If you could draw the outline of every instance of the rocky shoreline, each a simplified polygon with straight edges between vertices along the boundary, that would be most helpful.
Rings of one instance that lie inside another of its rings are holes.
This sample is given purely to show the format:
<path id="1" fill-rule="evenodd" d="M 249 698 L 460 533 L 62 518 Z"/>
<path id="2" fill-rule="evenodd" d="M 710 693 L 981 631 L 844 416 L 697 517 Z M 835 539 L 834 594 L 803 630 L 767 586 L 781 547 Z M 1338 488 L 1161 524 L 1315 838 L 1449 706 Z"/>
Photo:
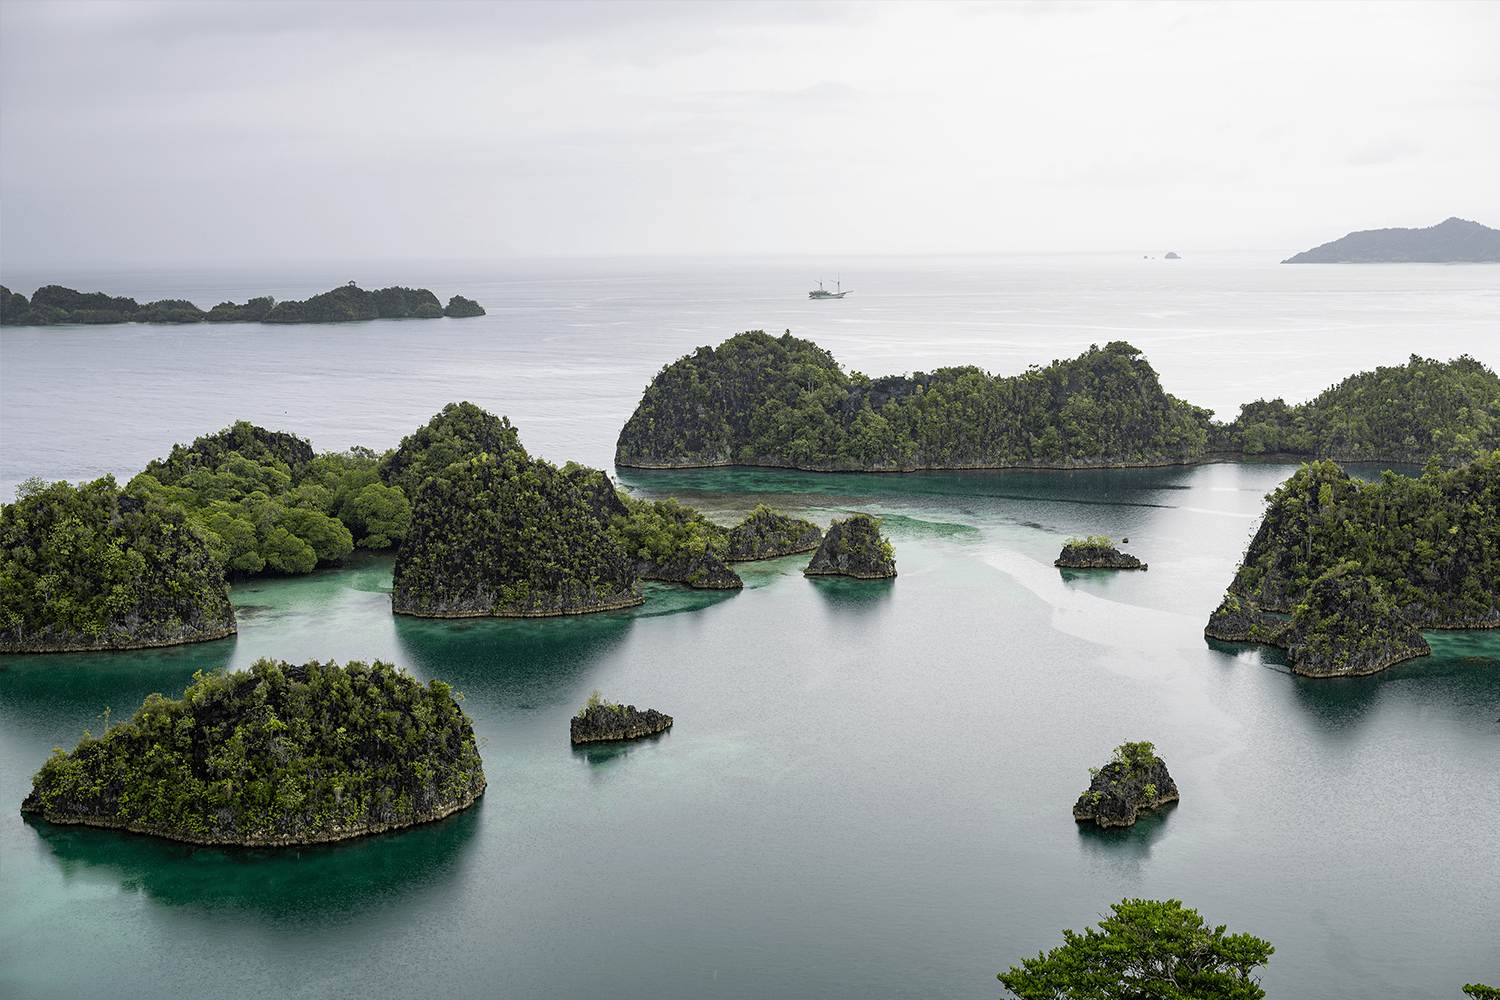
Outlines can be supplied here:
<path id="1" fill-rule="evenodd" d="M 194 835 L 164 824 L 152 824 L 94 816 L 72 815 L 22 807 L 22 814 L 37 815 L 48 822 L 60 825 L 79 825 L 105 829 L 114 829 L 202 846 L 279 847 L 295 847 L 334 842 L 393 831 L 440 820 L 470 807 L 483 795 L 488 782 L 481 778 L 478 789 L 451 803 L 415 815 L 409 819 L 380 823 L 356 824 L 348 827 L 336 826 L 323 833 L 308 835 L 280 835 L 237 837 L 217 837 Z"/>

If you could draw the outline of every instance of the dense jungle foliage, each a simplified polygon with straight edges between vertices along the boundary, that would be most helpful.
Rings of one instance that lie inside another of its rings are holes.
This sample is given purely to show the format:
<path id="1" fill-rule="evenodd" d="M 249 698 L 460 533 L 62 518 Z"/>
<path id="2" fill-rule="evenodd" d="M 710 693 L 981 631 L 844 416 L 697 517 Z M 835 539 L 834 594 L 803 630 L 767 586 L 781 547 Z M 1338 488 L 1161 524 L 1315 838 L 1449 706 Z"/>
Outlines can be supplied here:
<path id="1" fill-rule="evenodd" d="M 223 431 L 199 438 L 190 446 L 175 445 L 167 459 L 154 460 L 129 484 L 128 491 L 181 507 L 200 528 L 229 573 L 244 575 L 268 570 L 301 574 L 347 556 L 356 546 L 385 549 L 403 539 L 410 525 L 410 505 L 402 489 L 381 483 L 375 454 L 366 448 L 315 456 L 308 441 L 240 422 Z"/>
<path id="2" fill-rule="evenodd" d="M 845 375 L 830 354 L 808 341 L 752 331 L 678 360 L 660 371 L 620 435 L 616 462 L 625 466 L 778 465 L 801 468 L 862 470 L 1043 465 L 1162 464 L 1191 461 L 1203 454 L 1211 414 L 1164 394 L 1154 371 L 1135 349 L 1120 341 L 1012 378 L 997 378 L 971 367 L 873 379 L 858 373 Z"/>
<path id="3" fill-rule="evenodd" d="M 433 819 L 472 802 L 486 784 L 471 724 L 444 682 L 433 680 L 426 687 L 386 662 L 295 665 L 263 659 L 246 671 L 196 676 L 179 701 L 151 694 L 129 722 L 110 727 L 97 739 L 87 733 L 71 753 L 58 749 L 42 767 L 22 808 L 57 822 L 92 821 L 191 842 L 267 844 L 332 840 Z"/>
<path id="4" fill-rule="evenodd" d="M 62 324 L 94 324 L 145 323 L 163 324 L 211 322 L 330 323 L 389 318 L 413 318 L 466 317 L 486 314 L 475 301 L 459 296 L 452 297 L 446 311 L 432 291 L 395 286 L 370 292 L 359 288 L 352 283 L 306 299 L 278 302 L 268 296 L 253 298 L 243 305 L 225 301 L 205 312 L 190 301 L 171 299 L 142 304 L 129 297 L 113 297 L 100 292 L 82 293 L 57 285 L 42 286 L 29 299 L 0 285 L 0 324 L 18 326 L 46 326 Z"/>
<path id="5" fill-rule="evenodd" d="M 608 531 L 626 554 L 642 559 L 664 562 L 687 556 L 708 554 L 722 560 L 728 552 L 727 531 L 694 509 L 680 506 L 675 498 L 659 501 L 648 501 L 622 495 L 621 499 L 628 513 L 614 516 L 608 524 Z"/>
<path id="6" fill-rule="evenodd" d="M 698 511 L 680 506 L 673 497 L 663 501 L 644 501 L 622 494 L 618 498 L 626 510 L 605 522 L 610 535 L 627 555 L 634 558 L 634 570 L 641 578 L 684 583 L 696 588 L 713 589 L 739 589 L 744 582 L 725 562 L 728 545 L 726 529 L 711 522 Z"/>
<path id="7" fill-rule="evenodd" d="M 382 457 L 379 468 L 380 479 L 388 485 L 401 488 L 409 498 L 414 496 L 421 483 L 455 463 L 486 454 L 499 458 L 514 456 L 523 461 L 529 457 L 519 441 L 518 432 L 505 417 L 496 417 L 470 402 L 448 404 L 424 426 L 401 440 L 398 448 Z"/>
<path id="8" fill-rule="evenodd" d="M 1500 585 L 1500 450 L 1467 465 L 1443 472 L 1435 458 L 1421 477 L 1413 478 L 1386 471 L 1378 484 L 1352 480 L 1331 460 L 1304 465 L 1271 495 L 1266 513 L 1229 590 L 1264 610 L 1290 612 L 1303 600 L 1314 580 L 1346 561 L 1357 562 L 1404 618 L 1416 626 L 1485 627 L 1500 624 L 1496 603 Z"/>
<path id="9" fill-rule="evenodd" d="M 181 510 L 140 493 L 121 493 L 111 476 L 75 488 L 64 482 L 48 484 L 34 478 L 21 485 L 16 503 L 0 505 L 0 649 L 10 651 L 85 648 L 123 648 L 216 638 L 234 631 L 235 619 L 223 579 L 223 565 L 208 538 Z"/>
<path id="10" fill-rule="evenodd" d="M 520 616 L 577 613 L 642 603 L 632 563 L 596 517 L 587 491 L 550 463 L 528 459 L 518 447 L 502 455 L 487 453 L 453 464 L 422 482 L 415 495 L 411 530 L 398 555 L 393 574 L 393 608 L 399 613 L 433 616 L 499 615 Z"/>
<path id="11" fill-rule="evenodd" d="M 1247 454 L 1285 453 L 1333 458 L 1338 461 L 1381 461 L 1422 466 L 1435 454 L 1446 465 L 1458 465 L 1500 448 L 1500 376 L 1466 354 L 1446 363 L 1413 355 L 1405 366 L 1382 367 L 1351 376 L 1309 402 L 1293 406 L 1280 399 L 1244 404 L 1236 421 L 1215 428 L 1210 448 Z"/>

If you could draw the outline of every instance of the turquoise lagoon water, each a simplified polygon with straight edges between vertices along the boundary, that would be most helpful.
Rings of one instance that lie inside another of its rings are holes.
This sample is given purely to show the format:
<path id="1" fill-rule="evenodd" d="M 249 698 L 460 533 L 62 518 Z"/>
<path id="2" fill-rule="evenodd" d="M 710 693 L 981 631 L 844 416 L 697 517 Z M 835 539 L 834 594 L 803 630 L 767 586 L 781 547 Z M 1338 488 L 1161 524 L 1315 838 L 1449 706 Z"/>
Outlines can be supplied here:
<path id="1" fill-rule="evenodd" d="M 1090 923 L 1121 897 L 1179 898 L 1214 922 L 1269 938 L 1277 948 L 1263 981 L 1273 997 L 1459 997 L 1463 982 L 1500 980 L 1500 862 L 1493 835 L 1500 742 L 1500 633 L 1429 633 L 1435 654 L 1369 678 L 1314 682 L 1292 676 L 1275 652 L 1204 640 L 1201 630 L 1285 465 L 1215 464 L 1181 469 L 841 476 L 755 470 L 617 473 L 639 495 L 673 495 L 727 521 L 766 501 L 823 521 L 858 508 L 884 516 L 901 575 L 887 582 L 805 579 L 798 556 L 742 566 L 747 589 L 730 594 L 651 584 L 644 607 L 572 619 L 426 622 L 389 615 L 389 557 L 365 556 L 343 569 L 235 585 L 238 637 L 167 650 L 0 659 L 0 849 L 0 994 L 20 996 L 335 996 L 998 997 L 994 974 Z M 670 357 L 758 322 L 725 322 L 732 303 L 671 304 L 663 290 L 703 275 L 688 267 L 661 277 L 600 263 L 549 278 L 543 265 L 501 282 L 478 326 L 377 323 L 342 331 L 261 329 L 4 331 L 0 346 L 0 464 L 5 479 L 130 473 L 171 446 L 241 416 L 310 435 L 317 447 L 386 446 L 455 396 L 512 414 L 532 452 L 602 463 L 642 384 Z M 387 660 L 460 689 L 481 737 L 489 790 L 474 809 L 421 829 L 297 851 L 213 850 L 24 818 L 15 810 L 45 755 L 158 691 L 175 696 L 198 670 L 245 667 L 259 657 Z M 1070 805 L 1116 743 L 1152 739 L 1181 787 L 1182 802 L 1124 832 L 1076 826 Z M 574 751 L 566 721 L 592 689 L 675 716 L 674 729 L 654 740 Z M 893 352 L 904 324 L 912 352 L 934 356 L 980 336 L 960 308 L 911 300 L 874 311 L 868 343 Z M 1063 536 L 1095 532 L 1128 538 L 1148 573 L 1064 572 L 1051 566 Z M 1489 271 L 1400 269 L 1408 306 L 1424 298 L 1456 327 L 1489 290 L 1448 286 Z M 1128 317 L 1150 272 L 1094 263 L 1047 277 L 1055 284 L 1126 286 L 1096 310 Z M 1157 367 L 1204 365 L 1199 351 L 1250 352 L 1240 326 L 1275 325 L 1266 306 L 1193 349 L 1147 349 Z M 1365 330 L 1340 349 L 1359 357 L 1367 336 L 1397 340 L 1396 321 L 1370 334 L 1363 305 L 1314 309 L 1302 325 Z M 1039 308 L 1021 308 L 1044 359 L 1072 352 L 1072 305 L 1046 340 Z M 1206 329 L 1205 287 L 1188 283 L 1153 293 Z M 1225 365 L 1221 395 L 1250 398 L 1255 364 Z M 936 268 L 978 308 L 984 288 Z M 244 300 L 225 277 L 186 275 L 231 297 Z M 1223 265 L 1244 285 L 1282 278 Z M 1295 295 L 1269 296 L 1290 316 Z"/>

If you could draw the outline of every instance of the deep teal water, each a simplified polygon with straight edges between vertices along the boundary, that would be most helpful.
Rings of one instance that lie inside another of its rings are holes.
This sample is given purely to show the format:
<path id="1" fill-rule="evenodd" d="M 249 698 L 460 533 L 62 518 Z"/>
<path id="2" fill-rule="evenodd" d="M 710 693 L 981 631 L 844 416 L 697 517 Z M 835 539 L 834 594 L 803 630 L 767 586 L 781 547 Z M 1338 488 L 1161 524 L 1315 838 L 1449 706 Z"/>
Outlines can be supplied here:
<path id="1" fill-rule="evenodd" d="M 1179 898 L 1216 923 L 1269 938 L 1278 949 L 1263 979 L 1273 998 L 1454 997 L 1464 982 L 1500 983 L 1500 860 L 1493 835 L 1500 746 L 1500 633 L 1429 633 L 1435 654 L 1366 679 L 1305 681 L 1270 650 L 1205 641 L 1201 631 L 1285 466 L 1215 464 L 1182 469 L 845 476 L 758 470 L 618 473 L 640 495 L 674 495 L 727 521 L 765 501 L 823 521 L 859 508 L 884 516 L 901 575 L 885 583 L 803 578 L 799 557 L 740 566 L 748 587 L 726 595 L 652 584 L 644 607 L 581 618 L 428 623 L 389 614 L 389 557 L 367 557 L 342 570 L 235 586 L 242 631 L 232 640 L 155 651 L 0 658 L 0 996 L 998 997 L 995 973 L 1091 924 L 1122 896 Z M 1206 260 L 1169 274 L 1132 261 L 872 261 L 840 313 L 802 299 L 806 262 L 532 262 L 456 275 L 410 267 L 319 275 L 113 274 L 37 276 L 144 298 L 186 294 L 204 304 L 266 292 L 299 297 L 357 277 L 368 287 L 398 282 L 480 297 L 492 315 L 469 323 L 374 323 L 348 329 L 72 329 L 0 332 L 0 489 L 27 477 L 127 476 L 172 446 L 242 417 L 310 436 L 316 448 L 387 447 L 453 398 L 511 415 L 533 453 L 603 465 L 639 391 L 664 362 L 744 328 L 795 328 L 871 374 L 970 362 L 1003 372 L 1122 337 L 1145 349 L 1171 392 L 1216 407 L 1282 391 L 1296 400 L 1361 367 L 1468 350 L 1489 364 L 1498 288 L 1484 268 L 1300 269 Z M 476 808 L 425 828 L 300 851 L 211 850 L 25 819 L 15 810 L 46 755 L 159 691 L 177 696 L 197 670 L 244 667 L 258 658 L 385 659 L 460 689 L 481 736 L 489 789 Z M 1182 791 L 1182 802 L 1124 832 L 1076 827 L 1069 809 L 1094 767 L 1125 739 L 1155 741 Z M 574 751 L 566 721 L 594 688 L 677 719 L 660 739 Z M 1066 535 L 1096 532 L 1128 538 L 1148 573 L 1061 572 L 1050 565 Z"/>
<path id="2" fill-rule="evenodd" d="M 7 658 L 0 676 L 0 800 L 18 802 L 49 749 L 154 690 L 177 694 L 197 669 L 244 666 L 259 656 L 392 658 L 419 677 L 441 676 L 462 691 L 482 737 L 489 789 L 478 807 L 436 825 L 351 843 L 287 852 L 201 849 L 125 834 L 1 817 L 3 990 L 17 996 L 410 994 L 462 996 L 998 996 L 994 973 L 1082 928 L 1122 896 L 1173 897 L 1278 947 L 1264 980 L 1273 997 L 1453 996 L 1464 982 L 1497 978 L 1500 875 L 1492 833 L 1500 708 L 1500 634 L 1434 633 L 1434 655 L 1367 679 L 1312 682 L 1291 676 L 1275 654 L 1204 640 L 1200 631 L 1266 493 L 1288 467 L 1213 464 L 1195 469 L 858 477 L 744 471 L 622 474 L 637 491 L 707 501 L 726 519 L 766 500 L 822 518 L 858 507 L 882 514 L 896 546 L 900 577 L 879 583 L 802 578 L 798 556 L 746 566 L 747 590 L 725 595 L 654 584 L 643 608 L 580 618 L 452 623 L 390 617 L 384 592 L 388 559 L 307 578 L 240 585 L 238 638 L 155 653 Z M 1153 739 L 1182 789 L 1183 802 L 1125 832 L 1076 827 L 1070 804 L 1117 742 Z M 578 751 L 567 744 L 567 719 L 592 689 L 676 716 L 674 729 L 654 741 Z M 1063 536 L 1084 531 L 1129 536 L 1148 573 L 1062 573 L 1049 565 Z"/>

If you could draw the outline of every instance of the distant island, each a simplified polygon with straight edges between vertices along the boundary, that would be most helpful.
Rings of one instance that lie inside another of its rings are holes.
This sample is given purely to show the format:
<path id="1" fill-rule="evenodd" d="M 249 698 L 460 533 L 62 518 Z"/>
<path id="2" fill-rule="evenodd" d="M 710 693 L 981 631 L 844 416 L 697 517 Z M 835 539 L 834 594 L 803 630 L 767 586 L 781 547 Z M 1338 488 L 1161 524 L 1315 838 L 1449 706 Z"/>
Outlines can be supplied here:
<path id="1" fill-rule="evenodd" d="M 1500 447 L 1500 376 L 1469 356 L 1443 362 L 1412 356 L 1406 364 L 1353 375 L 1307 403 L 1291 405 L 1280 399 L 1245 404 L 1235 421 L 1215 422 L 1211 412 L 1169 395 L 1140 351 L 1121 340 L 1005 378 L 969 366 L 874 378 L 844 371 L 830 353 L 809 340 L 750 331 L 681 358 L 659 371 L 617 438 L 615 463 L 626 468 L 756 466 L 821 471 L 900 472 L 945 469 L 1139 467 L 1195 463 L 1207 459 L 1269 455 L 1424 464 L 1434 453 L 1445 466 L 1457 466 Z"/>
<path id="2" fill-rule="evenodd" d="M 404 319 L 463 318 L 486 314 L 478 303 L 462 296 L 451 296 L 446 309 L 432 291 L 395 286 L 370 292 L 350 283 L 307 299 L 277 302 L 270 296 L 252 298 L 242 305 L 225 301 L 206 311 L 187 300 L 170 299 L 141 304 L 128 297 L 112 297 L 102 292 L 84 293 L 54 284 L 39 288 L 29 299 L 0 285 L 0 326 L 95 325 L 128 323 L 168 324 L 261 322 L 274 324 L 337 323 L 379 319 Z"/>
<path id="3" fill-rule="evenodd" d="M 71 753 L 57 749 L 39 770 L 20 809 L 56 823 L 118 828 L 191 843 L 257 846 L 290 846 L 341 840 L 433 821 L 472 805 L 487 786 L 471 723 L 443 681 L 423 684 L 387 663 L 292 664 L 261 659 L 247 671 L 198 675 L 179 701 L 151 694 L 128 722 L 108 726 L 97 739 L 87 732 Z"/>
<path id="4" fill-rule="evenodd" d="M 1441 263 L 1500 262 L 1500 231 L 1475 222 L 1451 217 L 1443 222 L 1428 228 L 1392 228 L 1352 232 L 1344 237 L 1295 255 L 1281 263 Z"/>

